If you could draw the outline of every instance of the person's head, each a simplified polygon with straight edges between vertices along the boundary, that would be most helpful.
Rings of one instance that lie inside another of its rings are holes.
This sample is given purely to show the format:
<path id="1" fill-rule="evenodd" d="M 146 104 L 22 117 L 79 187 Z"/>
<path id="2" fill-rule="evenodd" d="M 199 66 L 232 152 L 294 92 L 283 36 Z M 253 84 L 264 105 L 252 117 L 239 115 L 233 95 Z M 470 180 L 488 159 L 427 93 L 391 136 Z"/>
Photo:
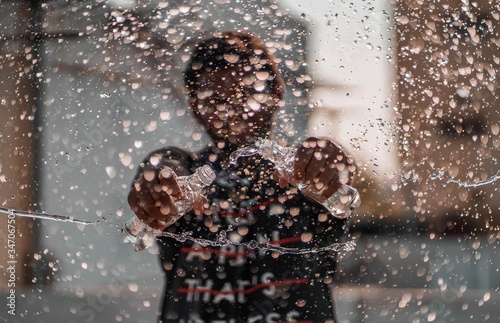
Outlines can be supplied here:
<path id="1" fill-rule="evenodd" d="M 251 142 L 258 137 L 268 137 L 272 126 L 273 113 L 279 109 L 279 105 L 282 98 L 283 84 L 279 71 L 268 48 L 264 46 L 256 36 L 248 33 L 227 32 L 203 41 L 196 46 L 185 73 L 185 82 L 190 106 L 196 118 L 205 128 L 214 141 L 221 143 L 225 143 L 226 147 L 237 147 Z"/>

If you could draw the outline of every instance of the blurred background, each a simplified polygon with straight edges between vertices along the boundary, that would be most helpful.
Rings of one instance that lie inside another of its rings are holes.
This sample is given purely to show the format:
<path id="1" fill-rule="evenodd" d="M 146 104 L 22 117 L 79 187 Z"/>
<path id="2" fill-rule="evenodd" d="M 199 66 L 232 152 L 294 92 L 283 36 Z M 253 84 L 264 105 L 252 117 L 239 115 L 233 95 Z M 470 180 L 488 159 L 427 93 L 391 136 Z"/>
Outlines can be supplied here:
<path id="1" fill-rule="evenodd" d="M 88 225 L 15 217 L 16 316 L 0 311 L 2 322 L 155 322 L 162 291 L 163 279 L 155 249 L 138 253 L 120 240 L 119 227 L 132 215 L 125 199 L 137 166 L 149 151 L 169 144 L 196 151 L 207 143 L 207 138 L 188 112 L 183 90 L 182 72 L 194 43 L 216 32 L 235 29 L 254 31 L 274 53 L 286 83 L 285 110 L 278 116 L 274 136 L 283 143 L 295 144 L 311 135 L 331 138 L 341 144 L 355 158 L 359 171 L 357 185 L 364 203 L 350 221 L 350 236 L 357 242 L 355 250 L 341 257 L 333 288 L 339 322 L 499 322 L 500 259 L 498 248 L 500 218 L 499 167 L 500 125 L 498 72 L 500 63 L 499 36 L 500 4 L 494 0 L 461 0 L 419 1 L 415 0 L 331 1 L 256 0 L 243 2 L 232 0 L 150 0 L 1 0 L 0 5 L 0 104 L 2 124 L 0 131 L 0 207 L 67 215 L 99 224 Z M 6 309 L 9 287 L 8 216 L 0 213 L 0 293 Z"/>

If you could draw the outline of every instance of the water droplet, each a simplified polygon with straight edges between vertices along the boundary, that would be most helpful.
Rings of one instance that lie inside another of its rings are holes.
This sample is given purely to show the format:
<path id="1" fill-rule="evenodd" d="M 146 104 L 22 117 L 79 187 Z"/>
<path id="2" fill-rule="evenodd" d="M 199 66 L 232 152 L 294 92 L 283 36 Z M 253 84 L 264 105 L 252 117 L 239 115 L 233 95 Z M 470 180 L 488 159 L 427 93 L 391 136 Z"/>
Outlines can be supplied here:
<path id="1" fill-rule="evenodd" d="M 115 167 L 111 166 L 106 166 L 105 169 L 108 176 L 108 177 L 112 179 L 113 178 L 116 176 L 116 171 Z"/>

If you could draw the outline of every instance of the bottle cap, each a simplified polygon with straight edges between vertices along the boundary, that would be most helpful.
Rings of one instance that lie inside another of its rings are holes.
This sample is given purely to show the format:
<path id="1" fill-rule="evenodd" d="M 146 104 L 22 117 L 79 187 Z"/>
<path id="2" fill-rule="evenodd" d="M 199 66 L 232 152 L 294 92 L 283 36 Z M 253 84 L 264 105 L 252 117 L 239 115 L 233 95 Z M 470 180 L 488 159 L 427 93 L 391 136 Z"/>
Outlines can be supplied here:
<path id="1" fill-rule="evenodd" d="M 196 172 L 204 185 L 208 185 L 212 183 L 216 177 L 216 175 L 215 173 L 210 166 L 206 165 L 204 165 L 200 167 L 196 170 Z"/>

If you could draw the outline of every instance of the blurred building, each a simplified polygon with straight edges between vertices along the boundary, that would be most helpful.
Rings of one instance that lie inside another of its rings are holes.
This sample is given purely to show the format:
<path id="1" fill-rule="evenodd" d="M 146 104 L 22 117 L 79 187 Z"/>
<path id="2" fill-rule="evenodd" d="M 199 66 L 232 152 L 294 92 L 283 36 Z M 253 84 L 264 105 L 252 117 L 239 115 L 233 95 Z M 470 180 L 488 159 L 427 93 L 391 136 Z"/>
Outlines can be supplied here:
<path id="1" fill-rule="evenodd" d="M 346 305 L 343 322 L 383 322 L 387 320 L 415 322 L 440 322 L 499 321 L 500 313 L 496 307 L 500 296 L 497 291 L 500 286 L 498 252 L 500 197 L 498 189 L 500 146 L 498 134 L 500 124 L 498 74 L 500 61 L 499 34 L 500 7 L 498 1 L 421 1 L 406 0 L 395 2 L 394 21 L 397 35 L 398 79 L 398 96 L 399 152 L 401 163 L 401 180 L 395 193 L 403 198 L 399 210 L 391 215 L 362 219 L 353 225 L 353 235 L 359 239 L 356 250 L 342 260 L 336 296 L 337 303 Z"/>
<path id="2" fill-rule="evenodd" d="M 418 215 L 420 223 L 437 234 L 497 235 L 500 230 L 500 194 L 496 180 L 499 175 L 500 142 L 499 133 L 500 126 L 498 73 L 500 64 L 499 35 L 500 4 L 496 1 L 469 1 L 449 0 L 424 4 L 418 1 L 399 1 L 396 22 L 398 31 L 399 111 L 401 156 L 404 182 L 402 188 L 406 201 L 406 207 Z"/>

